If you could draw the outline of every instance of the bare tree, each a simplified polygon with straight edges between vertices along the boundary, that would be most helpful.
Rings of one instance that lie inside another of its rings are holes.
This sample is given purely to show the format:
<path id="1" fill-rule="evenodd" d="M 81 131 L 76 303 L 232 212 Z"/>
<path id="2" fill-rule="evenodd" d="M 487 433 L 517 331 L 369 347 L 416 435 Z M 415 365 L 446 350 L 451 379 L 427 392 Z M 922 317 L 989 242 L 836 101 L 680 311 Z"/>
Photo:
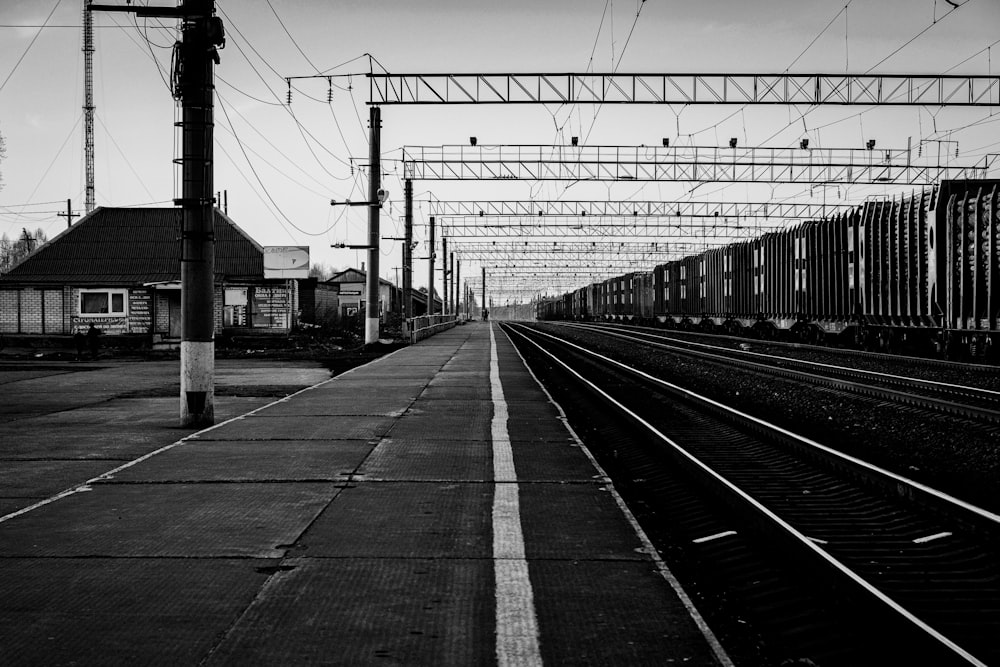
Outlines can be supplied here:
<path id="1" fill-rule="evenodd" d="M 321 282 L 325 282 L 338 272 L 336 268 L 323 262 L 313 262 L 309 271 L 309 277 L 316 277 Z"/>
<path id="2" fill-rule="evenodd" d="M 21 234 L 16 241 L 11 241 L 5 232 L 0 239 L 0 273 L 6 273 L 47 241 L 47 236 L 43 228 L 39 227 L 32 234 L 24 227 Z"/>

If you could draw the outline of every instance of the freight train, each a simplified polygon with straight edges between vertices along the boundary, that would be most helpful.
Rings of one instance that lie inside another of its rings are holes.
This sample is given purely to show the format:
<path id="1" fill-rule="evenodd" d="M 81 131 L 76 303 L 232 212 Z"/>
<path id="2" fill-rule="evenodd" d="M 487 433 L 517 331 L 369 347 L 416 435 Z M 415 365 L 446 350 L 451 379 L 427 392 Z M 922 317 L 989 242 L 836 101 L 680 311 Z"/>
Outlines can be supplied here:
<path id="1" fill-rule="evenodd" d="M 537 302 L 535 315 L 538 320 L 625 321 L 675 328 L 717 331 L 768 339 L 783 338 L 815 343 L 832 342 L 873 350 L 911 353 L 959 359 L 997 359 L 1000 348 L 1000 180 L 952 180 L 895 198 L 873 199 L 831 218 L 801 223 L 787 229 L 658 265 L 651 271 L 630 273 L 583 287 L 563 296 Z"/>

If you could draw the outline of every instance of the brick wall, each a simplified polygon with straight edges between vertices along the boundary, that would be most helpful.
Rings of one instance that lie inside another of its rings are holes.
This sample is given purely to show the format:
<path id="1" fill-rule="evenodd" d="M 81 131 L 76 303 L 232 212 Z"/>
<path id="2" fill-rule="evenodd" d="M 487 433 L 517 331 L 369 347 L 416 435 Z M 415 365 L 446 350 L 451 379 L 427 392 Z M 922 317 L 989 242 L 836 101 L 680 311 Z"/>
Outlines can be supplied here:
<path id="1" fill-rule="evenodd" d="M 0 333 L 19 333 L 19 290 L 4 289 L 0 291 Z"/>

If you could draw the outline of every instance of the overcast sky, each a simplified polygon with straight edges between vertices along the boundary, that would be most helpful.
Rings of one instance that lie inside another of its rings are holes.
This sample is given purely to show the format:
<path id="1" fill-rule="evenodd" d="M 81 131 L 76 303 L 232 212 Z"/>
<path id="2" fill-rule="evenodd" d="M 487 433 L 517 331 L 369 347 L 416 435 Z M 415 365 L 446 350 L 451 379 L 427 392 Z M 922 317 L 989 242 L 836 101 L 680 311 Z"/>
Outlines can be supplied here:
<path id="1" fill-rule="evenodd" d="M 261 245 L 309 245 L 313 260 L 342 268 L 361 265 L 364 253 L 329 248 L 334 242 L 365 244 L 367 220 L 363 208 L 329 207 L 329 199 L 364 198 L 367 184 L 351 158 L 367 162 L 367 72 L 372 65 L 393 72 L 624 72 L 813 73 L 997 74 L 1000 3 L 995 0 L 777 0 L 763 3 L 743 0 L 431 0 L 218 0 L 228 39 L 217 74 L 215 189 L 228 191 L 229 215 Z M 474 134 L 481 144 L 567 144 L 570 136 L 586 136 L 588 145 L 658 145 L 664 136 L 676 144 L 718 146 L 737 136 L 741 145 L 795 146 L 805 136 L 817 147 L 859 147 L 871 137 L 882 147 L 904 148 L 925 139 L 954 140 L 944 152 L 952 162 L 970 163 L 1000 149 L 998 109 L 826 107 L 812 110 L 786 107 L 678 106 L 550 107 L 383 107 L 384 180 L 392 201 L 382 217 L 383 236 L 402 236 L 401 146 L 463 144 Z M 51 237 L 67 226 L 58 215 L 69 197 L 76 212 L 84 205 L 82 0 L 1 0 L 0 7 L 0 132 L 6 140 L 7 157 L 0 165 L 0 232 L 16 238 L 23 228 L 42 227 Z M 178 193 L 173 174 L 175 104 L 165 83 L 176 25 L 99 12 L 95 17 L 96 189 L 98 206 L 168 205 Z M 417 240 L 424 240 L 428 193 L 439 199 L 692 199 L 743 201 L 772 197 L 799 200 L 820 195 L 807 187 L 669 183 L 652 184 L 456 183 L 417 182 Z M 856 186 L 819 193 L 854 201 L 899 190 Z M 385 242 L 381 264 L 383 276 L 395 281 L 400 260 L 399 244 Z M 286 78 L 319 72 L 339 75 L 331 92 L 325 79 L 298 82 L 288 106 Z M 414 285 L 426 284 L 426 268 L 416 263 Z M 465 276 L 479 275 L 477 264 L 463 266 Z M 170 0 L 135 3 L 173 5 Z"/>

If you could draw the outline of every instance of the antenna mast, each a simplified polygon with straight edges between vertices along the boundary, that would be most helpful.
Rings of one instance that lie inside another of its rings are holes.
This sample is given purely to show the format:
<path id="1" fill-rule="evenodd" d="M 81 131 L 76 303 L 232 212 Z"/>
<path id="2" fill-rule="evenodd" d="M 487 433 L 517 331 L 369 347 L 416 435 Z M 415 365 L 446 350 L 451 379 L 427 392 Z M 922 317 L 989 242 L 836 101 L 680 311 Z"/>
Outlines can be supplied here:
<path id="1" fill-rule="evenodd" d="M 94 44 L 93 19 L 90 7 L 92 0 L 84 0 L 83 19 L 84 84 L 84 132 L 86 183 L 85 187 L 86 191 L 85 212 L 89 214 L 94 210 L 95 204 L 94 118 L 93 81 L 93 62 Z"/>

